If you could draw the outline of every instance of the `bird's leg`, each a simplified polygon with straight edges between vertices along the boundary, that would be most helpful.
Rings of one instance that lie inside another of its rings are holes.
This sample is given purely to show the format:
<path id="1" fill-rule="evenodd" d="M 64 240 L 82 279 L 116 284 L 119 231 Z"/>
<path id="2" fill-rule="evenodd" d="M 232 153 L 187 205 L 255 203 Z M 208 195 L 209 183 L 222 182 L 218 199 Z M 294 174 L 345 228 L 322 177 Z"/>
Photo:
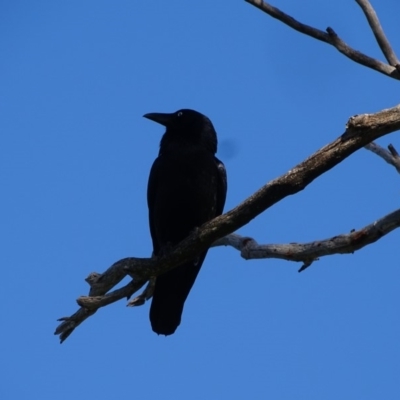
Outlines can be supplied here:
<path id="1" fill-rule="evenodd" d="M 152 297 L 154 289 L 155 281 L 155 276 L 154 278 L 150 278 L 150 279 L 144 291 L 138 296 L 128 302 L 127 306 L 131 307 L 144 305 L 143 304 Z"/>

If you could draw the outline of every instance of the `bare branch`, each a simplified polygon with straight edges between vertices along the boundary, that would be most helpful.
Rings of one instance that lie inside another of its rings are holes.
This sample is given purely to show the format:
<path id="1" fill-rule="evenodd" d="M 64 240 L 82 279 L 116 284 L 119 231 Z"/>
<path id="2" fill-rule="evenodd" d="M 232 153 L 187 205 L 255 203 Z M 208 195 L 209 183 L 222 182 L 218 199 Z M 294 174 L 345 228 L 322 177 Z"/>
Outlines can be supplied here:
<path id="1" fill-rule="evenodd" d="M 390 151 L 388 151 L 374 142 L 371 142 L 364 147 L 376 154 L 382 158 L 388 163 L 392 165 L 396 168 L 397 172 L 400 173 L 400 157 L 396 150 L 395 149 L 391 144 L 388 146 L 389 150 Z"/>
<path id="2" fill-rule="evenodd" d="M 356 1 L 362 9 L 366 17 L 380 48 L 390 65 L 394 66 L 398 69 L 400 67 L 399 63 L 400 63 L 385 34 L 380 24 L 379 20 L 375 11 L 368 0 L 356 0 Z"/>
<path id="3" fill-rule="evenodd" d="M 139 290 L 146 282 L 145 280 L 132 280 L 130 283 L 119 289 L 113 291 L 105 295 L 101 296 L 82 296 L 77 299 L 77 303 L 83 308 L 90 310 L 96 310 L 99 308 L 106 306 L 124 298 L 131 298 L 132 294 Z"/>
<path id="4" fill-rule="evenodd" d="M 310 26 L 302 23 L 298 21 L 292 17 L 266 2 L 261 0 L 244 0 L 253 5 L 266 13 L 272 17 L 282 22 L 301 33 L 305 34 L 323 42 L 330 43 L 329 38 L 326 32 L 320 30 Z"/>
<path id="5" fill-rule="evenodd" d="M 60 343 L 67 339 L 74 330 L 77 327 L 89 317 L 93 315 L 97 310 L 92 310 L 92 311 L 82 308 L 81 308 L 70 317 L 63 317 L 57 320 L 62 322 L 56 329 L 54 334 L 59 335 Z"/>
<path id="6" fill-rule="evenodd" d="M 102 295 L 108 292 L 112 288 L 116 286 L 123 279 L 128 275 L 128 273 L 125 267 L 129 265 L 134 265 L 138 264 L 141 265 L 149 259 L 139 258 L 127 258 L 119 261 L 113 264 L 105 273 L 101 274 L 93 272 L 85 279 L 90 286 L 90 290 L 89 295 L 94 296 Z"/>
<path id="7" fill-rule="evenodd" d="M 302 190 L 315 179 L 341 162 L 363 146 L 380 137 L 400 129 L 400 105 L 372 114 L 357 115 L 349 119 L 344 134 L 331 143 L 316 152 L 304 161 L 280 177 L 275 179 L 264 186 L 246 200 L 230 211 L 208 222 L 195 231 L 180 243 L 169 253 L 162 256 L 148 259 L 132 258 L 126 258 L 115 263 L 103 274 L 93 273 L 86 279 L 91 286 L 90 297 L 80 297 L 77 302 L 84 307 L 77 311 L 73 316 L 60 319 L 64 322 L 57 327 L 55 334 L 60 335 L 61 342 L 81 323 L 96 312 L 98 308 L 112 303 L 125 297 L 129 297 L 143 286 L 149 279 L 167 271 L 193 258 L 199 253 L 207 249 L 217 240 L 235 231 L 272 206 L 286 197 Z M 133 276 L 134 280 L 124 287 L 104 295 L 111 288 L 122 280 L 127 275 Z"/>
<path id="8" fill-rule="evenodd" d="M 389 150 L 393 156 L 397 159 L 399 159 L 400 158 L 399 154 L 392 144 L 389 144 L 388 147 Z"/>
<path id="9" fill-rule="evenodd" d="M 352 253 L 378 240 L 400 226 L 400 209 L 399 209 L 368 225 L 357 231 L 353 230 L 347 234 L 341 234 L 324 240 L 305 243 L 274 244 L 260 245 L 253 239 L 235 234 L 231 234 L 217 241 L 213 246 L 231 246 L 240 251 L 241 255 L 244 259 L 261 259 L 272 258 L 305 263 L 299 272 L 305 269 L 304 266 L 309 266 L 314 261 L 321 257 L 336 254 L 341 254 Z"/>
<path id="10" fill-rule="evenodd" d="M 400 71 L 394 66 L 389 65 L 366 55 L 350 47 L 341 39 L 339 37 L 332 28 L 328 27 L 325 32 L 323 31 L 301 23 L 270 4 L 262 0 L 244 0 L 266 13 L 272 17 L 279 20 L 294 29 L 302 33 L 329 44 L 335 47 L 340 52 L 352 60 L 369 68 L 373 69 L 394 79 L 400 80 Z"/>
<path id="11" fill-rule="evenodd" d="M 151 278 L 148 283 L 148 284 L 143 292 L 139 295 L 130 301 L 128 302 L 127 306 L 132 307 L 136 306 L 140 306 L 142 305 L 153 296 L 154 289 L 155 285 L 155 278 Z"/>
<path id="12" fill-rule="evenodd" d="M 129 274 L 126 268 L 128 266 L 134 267 L 138 265 L 145 269 L 151 260 L 139 258 L 125 258 L 115 263 L 102 274 L 95 272 L 90 273 L 85 280 L 90 286 L 89 299 L 94 299 L 85 301 L 89 297 L 81 296 L 77 301 L 82 307 L 70 317 L 65 317 L 58 319 L 62 323 L 55 329 L 55 334 L 60 336 L 60 344 L 73 332 L 73 330 L 85 320 L 96 312 L 98 308 L 119 300 L 125 297 L 128 298 L 134 293 L 142 287 L 146 280 L 133 281 L 122 288 L 110 293 L 102 298 L 101 296 L 106 294 L 109 290 L 118 284 L 124 278 Z"/>

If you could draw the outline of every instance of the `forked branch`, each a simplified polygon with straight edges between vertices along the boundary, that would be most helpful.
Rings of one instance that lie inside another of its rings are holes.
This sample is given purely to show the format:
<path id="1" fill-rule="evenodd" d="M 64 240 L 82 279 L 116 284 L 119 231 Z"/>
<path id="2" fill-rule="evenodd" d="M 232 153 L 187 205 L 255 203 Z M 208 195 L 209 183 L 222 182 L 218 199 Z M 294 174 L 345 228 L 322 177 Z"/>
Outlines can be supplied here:
<path id="1" fill-rule="evenodd" d="M 212 220 L 205 224 L 180 243 L 168 254 L 150 259 L 128 258 L 119 261 L 112 266 L 103 274 L 93 273 L 88 276 L 87 281 L 91 287 L 89 296 L 83 296 L 78 299 L 78 304 L 82 306 L 77 312 L 70 317 L 61 318 L 62 323 L 57 327 L 55 334 L 60 335 L 61 342 L 65 340 L 80 323 L 93 314 L 100 308 L 123 298 L 129 298 L 150 279 L 179 265 L 193 258 L 199 253 L 210 247 L 217 240 L 235 231 L 248 223 L 254 218 L 287 196 L 292 195 L 302 190 L 314 180 L 375 139 L 400 129 L 400 105 L 397 106 L 374 114 L 357 115 L 349 119 L 344 133 L 334 141 L 316 152 L 304 161 L 283 175 L 265 185 L 246 200 L 230 211 Z M 112 292 L 106 293 L 128 275 L 134 279 L 127 285 Z"/>
<path id="2" fill-rule="evenodd" d="M 395 229 L 400 227 L 400 210 L 396 210 L 359 230 L 353 230 L 349 233 L 339 235 L 323 240 L 306 243 L 272 244 L 259 245 L 254 239 L 234 234 L 227 235 L 216 242 L 213 246 L 220 246 L 224 245 L 233 247 L 241 252 L 241 256 L 245 259 L 265 259 L 270 258 L 287 260 L 288 261 L 303 262 L 303 266 L 298 270 L 301 272 L 321 257 L 336 254 L 345 254 L 352 253 L 370 244 L 375 242 Z"/>
<path id="3" fill-rule="evenodd" d="M 385 35 L 374 10 L 367 0 L 356 0 L 364 12 L 366 16 L 381 49 L 385 56 L 389 60 L 390 65 L 366 55 L 354 49 L 345 43 L 336 33 L 332 28 L 328 27 L 326 32 L 302 23 L 277 8 L 262 0 L 244 0 L 263 11 L 272 17 L 284 23 L 294 29 L 302 33 L 329 44 L 333 46 L 340 52 L 352 60 L 369 68 L 373 69 L 390 77 L 395 79 L 400 80 L 400 67 L 399 62 Z"/>
<path id="4" fill-rule="evenodd" d="M 371 142 L 364 147 L 376 154 L 382 158 L 388 163 L 395 167 L 398 173 L 400 173 L 400 157 L 393 145 L 391 143 L 388 147 L 389 151 L 385 149 L 377 144 L 373 142 Z"/>
<path id="5" fill-rule="evenodd" d="M 356 1 L 362 9 L 366 17 L 381 50 L 387 60 L 389 64 L 397 68 L 397 70 L 400 70 L 400 63 L 386 36 L 380 23 L 377 14 L 368 0 L 356 0 Z"/>

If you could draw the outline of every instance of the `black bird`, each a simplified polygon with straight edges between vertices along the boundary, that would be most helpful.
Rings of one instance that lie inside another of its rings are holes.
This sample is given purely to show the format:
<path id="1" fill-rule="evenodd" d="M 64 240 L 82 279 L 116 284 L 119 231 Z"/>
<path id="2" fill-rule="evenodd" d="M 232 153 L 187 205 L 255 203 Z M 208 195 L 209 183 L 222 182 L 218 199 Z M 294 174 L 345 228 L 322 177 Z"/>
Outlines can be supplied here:
<path id="1" fill-rule="evenodd" d="M 217 151 L 217 135 L 211 121 L 201 113 L 187 108 L 171 113 L 146 113 L 144 117 L 166 126 L 166 130 L 161 140 L 159 154 L 152 166 L 148 183 L 147 197 L 149 212 L 149 221 L 154 255 L 160 255 L 172 246 L 177 244 L 190 234 L 193 230 L 222 213 L 226 197 L 227 185 L 226 171 L 223 163 L 214 156 Z M 207 253 L 205 251 L 194 259 L 159 276 L 156 279 L 150 313 L 150 319 L 153 331 L 159 334 L 172 335 L 180 323 L 185 301 L 192 287 Z"/>

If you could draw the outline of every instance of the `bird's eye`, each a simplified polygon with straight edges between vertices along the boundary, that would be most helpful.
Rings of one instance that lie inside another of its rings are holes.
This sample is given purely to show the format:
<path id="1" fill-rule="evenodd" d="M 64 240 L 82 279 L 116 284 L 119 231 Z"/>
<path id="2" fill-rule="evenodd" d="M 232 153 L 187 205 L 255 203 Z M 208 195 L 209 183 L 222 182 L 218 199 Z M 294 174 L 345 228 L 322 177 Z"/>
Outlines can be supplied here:
<path id="1" fill-rule="evenodd" d="M 178 112 L 177 115 L 179 117 L 180 117 L 184 114 L 182 112 Z"/>

